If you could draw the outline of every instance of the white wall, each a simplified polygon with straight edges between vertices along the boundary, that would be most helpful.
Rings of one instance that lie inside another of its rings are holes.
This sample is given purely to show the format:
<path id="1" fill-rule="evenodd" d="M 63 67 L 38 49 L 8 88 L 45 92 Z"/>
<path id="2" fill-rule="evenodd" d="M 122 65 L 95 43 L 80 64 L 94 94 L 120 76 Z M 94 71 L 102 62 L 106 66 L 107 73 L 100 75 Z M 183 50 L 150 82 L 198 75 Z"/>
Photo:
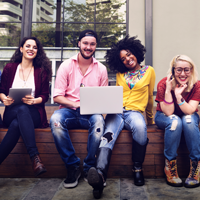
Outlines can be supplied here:
<path id="1" fill-rule="evenodd" d="M 199 13 L 200 5 L 200 0 L 153 0 L 153 66 L 155 70 L 156 74 L 156 85 L 162 78 L 166 76 L 169 66 L 170 61 L 175 55 L 182 54 L 188 55 L 193 60 L 197 67 L 197 68 L 200 75 L 200 11 Z M 145 43 L 145 0 L 129 0 L 129 34 L 132 36 L 137 34 L 144 45 Z"/>

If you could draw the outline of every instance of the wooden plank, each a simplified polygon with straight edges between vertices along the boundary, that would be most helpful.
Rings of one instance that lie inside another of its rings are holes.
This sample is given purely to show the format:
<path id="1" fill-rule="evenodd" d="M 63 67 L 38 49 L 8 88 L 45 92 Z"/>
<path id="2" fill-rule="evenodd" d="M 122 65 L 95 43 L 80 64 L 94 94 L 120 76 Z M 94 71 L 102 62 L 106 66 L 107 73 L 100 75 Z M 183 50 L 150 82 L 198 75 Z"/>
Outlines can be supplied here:
<path id="1" fill-rule="evenodd" d="M 118 144 L 120 143 L 116 144 L 115 145 L 113 149 L 112 154 L 121 155 L 127 154 L 131 154 L 132 152 L 132 144 Z M 36 143 L 39 152 L 42 153 L 49 153 L 47 154 L 57 153 L 57 149 L 56 148 L 55 143 Z M 165 147 L 161 144 L 148 144 L 147 147 L 147 154 L 163 154 L 164 148 Z M 87 153 L 87 143 L 74 143 L 73 145 L 75 149 L 76 153 Z M 27 153 L 26 147 L 25 147 L 24 143 L 17 143 L 17 144 L 11 153 Z M 187 148 L 183 146 L 183 148 L 179 149 L 178 150 L 178 154 L 188 154 L 188 152 Z"/>
<path id="2" fill-rule="evenodd" d="M 47 143 L 51 142 L 54 143 L 53 135 L 52 135 L 50 127 L 45 129 L 35 129 L 35 134 L 36 142 L 39 143 L 47 142 Z M 70 137 L 73 143 L 86 142 L 87 142 L 88 138 L 88 130 L 82 130 L 76 129 L 78 130 L 69 130 Z M 148 133 L 149 143 L 150 144 L 163 144 L 164 142 L 164 133 L 160 132 L 157 132 L 153 133 Z M 121 134 L 119 136 L 115 144 L 122 143 L 132 144 L 132 139 L 131 134 L 129 131 L 125 130 L 123 130 Z M 5 135 L 7 130 L 5 129 L 0 129 L 0 141 L 2 141 Z M 183 147 L 184 148 L 185 148 L 185 140 L 183 136 L 182 136 L 181 140 L 181 144 L 184 144 Z M 23 142 L 21 136 L 18 142 Z"/>
<path id="3" fill-rule="evenodd" d="M 28 154 L 10 154 L 5 160 L 2 164 L 3 165 L 27 165 L 25 166 L 31 165 L 31 161 Z M 46 154 L 40 154 L 40 156 L 44 165 L 53 166 L 59 166 L 64 165 L 64 163 L 61 158 L 59 154 L 50 154 L 52 155 Z M 132 166 L 133 164 L 132 160 L 131 155 L 112 155 L 111 159 L 110 164 L 111 165 L 119 166 L 128 165 Z M 154 155 L 146 155 L 145 160 L 143 165 L 154 165 Z M 77 154 L 77 155 L 81 160 L 81 164 L 83 164 L 83 161 L 86 156 L 86 154 Z"/>
<path id="4" fill-rule="evenodd" d="M 2 165 L 1 168 L 0 175 L 1 179 L 3 177 L 20 178 L 18 177 L 23 178 L 28 177 L 33 178 L 34 176 L 33 171 L 31 165 L 12 165 L 14 166 L 7 165 L 9 166 Z M 44 165 L 46 166 L 47 172 L 39 176 L 45 178 L 45 177 L 54 178 L 61 178 L 66 176 L 67 172 L 65 165 L 53 166 Z"/>
<path id="5" fill-rule="evenodd" d="M 57 153 L 57 151 L 56 147 L 54 143 L 36 143 L 38 150 L 41 154 L 45 153 L 52 154 Z M 114 147 L 112 154 L 121 155 L 127 154 L 131 154 L 132 150 L 132 144 L 116 144 Z M 157 145 L 153 144 L 149 144 L 147 147 L 147 154 L 162 154 L 163 152 L 163 147 L 161 144 Z M 73 145 L 75 149 L 76 153 L 87 153 L 87 143 L 74 143 Z M 26 147 L 25 147 L 24 143 L 17 143 L 17 144 L 11 153 L 23 153 L 27 153 Z"/>
<path id="6" fill-rule="evenodd" d="M 34 178 L 33 171 L 30 165 L 29 166 L 23 165 L 18 165 L 8 166 L 3 165 L 1 168 L 0 176 L 1 178 L 5 177 L 18 178 L 23 178 L 27 177 Z M 110 165 L 108 172 L 108 178 L 130 178 L 133 176 L 132 173 L 132 166 L 125 166 L 127 165 L 121 166 L 116 166 Z M 48 177 L 51 178 L 65 178 L 67 174 L 67 171 L 64 165 L 60 166 L 50 166 L 46 165 L 47 172 L 42 175 L 39 176 L 42 178 Z M 155 177 L 155 173 L 154 166 L 144 166 L 143 170 L 145 178 L 150 178 Z"/>

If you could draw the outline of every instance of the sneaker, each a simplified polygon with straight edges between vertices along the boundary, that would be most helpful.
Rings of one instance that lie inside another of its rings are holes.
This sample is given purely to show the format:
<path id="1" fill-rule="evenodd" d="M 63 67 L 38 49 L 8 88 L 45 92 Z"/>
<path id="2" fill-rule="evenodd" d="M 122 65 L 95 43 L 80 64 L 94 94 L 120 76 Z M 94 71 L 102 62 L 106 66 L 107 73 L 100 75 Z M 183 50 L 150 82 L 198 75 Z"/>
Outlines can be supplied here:
<path id="1" fill-rule="evenodd" d="M 79 166 L 75 167 L 76 166 L 70 166 L 67 170 L 67 176 L 63 184 L 65 188 L 73 188 L 77 186 L 78 184 L 78 179 L 80 178 L 81 174 L 80 168 Z"/>

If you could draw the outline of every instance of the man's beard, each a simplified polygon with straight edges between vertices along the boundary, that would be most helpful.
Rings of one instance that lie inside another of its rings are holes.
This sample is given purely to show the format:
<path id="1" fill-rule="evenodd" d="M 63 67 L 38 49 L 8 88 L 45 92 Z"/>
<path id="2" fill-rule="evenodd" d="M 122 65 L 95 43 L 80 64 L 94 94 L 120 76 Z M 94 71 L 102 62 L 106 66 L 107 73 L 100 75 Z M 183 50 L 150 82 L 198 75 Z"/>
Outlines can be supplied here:
<path id="1" fill-rule="evenodd" d="M 83 52 L 85 50 L 81 50 L 80 48 L 80 52 L 83 58 L 85 59 L 89 59 L 94 55 L 94 51 L 93 53 L 93 55 L 92 53 L 89 57 L 85 56 Z"/>

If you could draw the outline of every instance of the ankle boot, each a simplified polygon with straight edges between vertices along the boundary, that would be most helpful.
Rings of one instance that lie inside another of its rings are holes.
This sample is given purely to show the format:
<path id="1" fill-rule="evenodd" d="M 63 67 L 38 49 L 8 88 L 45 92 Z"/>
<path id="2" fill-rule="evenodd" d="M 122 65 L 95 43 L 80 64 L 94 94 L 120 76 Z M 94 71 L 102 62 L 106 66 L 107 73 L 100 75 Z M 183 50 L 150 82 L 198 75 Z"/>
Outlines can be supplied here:
<path id="1" fill-rule="evenodd" d="M 147 141 L 145 145 L 141 145 L 134 140 L 133 139 L 132 150 L 132 160 L 134 163 L 132 171 L 133 171 L 134 183 L 137 186 L 141 186 L 145 184 L 145 182 L 143 174 L 142 164 L 144 161 L 145 156 L 146 152 L 146 147 L 148 143 L 148 139 L 147 137 Z"/>
<path id="2" fill-rule="evenodd" d="M 177 163 L 176 159 L 174 160 L 168 161 L 170 160 L 165 159 L 165 166 L 164 170 L 166 177 L 166 181 L 168 185 L 176 187 L 180 187 L 183 186 L 182 180 L 179 178 L 177 170 Z"/>
<path id="3" fill-rule="evenodd" d="M 185 182 L 184 186 L 188 188 L 194 188 L 199 186 L 200 184 L 200 161 L 191 161 L 190 159 L 190 172 Z"/>
<path id="4" fill-rule="evenodd" d="M 92 167 L 88 172 L 88 177 L 87 175 L 88 181 L 88 182 L 93 188 L 93 195 L 95 199 L 97 199 L 101 198 L 103 192 L 104 186 L 107 176 L 107 172 L 109 167 L 112 151 L 110 148 L 104 147 L 102 147 L 98 149 L 96 161 L 96 168 Z"/>
<path id="5" fill-rule="evenodd" d="M 39 155 L 35 155 L 31 160 L 32 160 L 32 166 L 34 173 L 35 176 L 41 175 L 41 174 L 46 172 L 45 166 L 43 164 Z"/>
<path id="6" fill-rule="evenodd" d="M 134 183 L 136 186 L 140 186 L 144 185 L 145 182 L 144 179 L 142 167 L 142 163 L 138 162 L 135 162 L 133 166 L 132 172 L 133 170 Z"/>

